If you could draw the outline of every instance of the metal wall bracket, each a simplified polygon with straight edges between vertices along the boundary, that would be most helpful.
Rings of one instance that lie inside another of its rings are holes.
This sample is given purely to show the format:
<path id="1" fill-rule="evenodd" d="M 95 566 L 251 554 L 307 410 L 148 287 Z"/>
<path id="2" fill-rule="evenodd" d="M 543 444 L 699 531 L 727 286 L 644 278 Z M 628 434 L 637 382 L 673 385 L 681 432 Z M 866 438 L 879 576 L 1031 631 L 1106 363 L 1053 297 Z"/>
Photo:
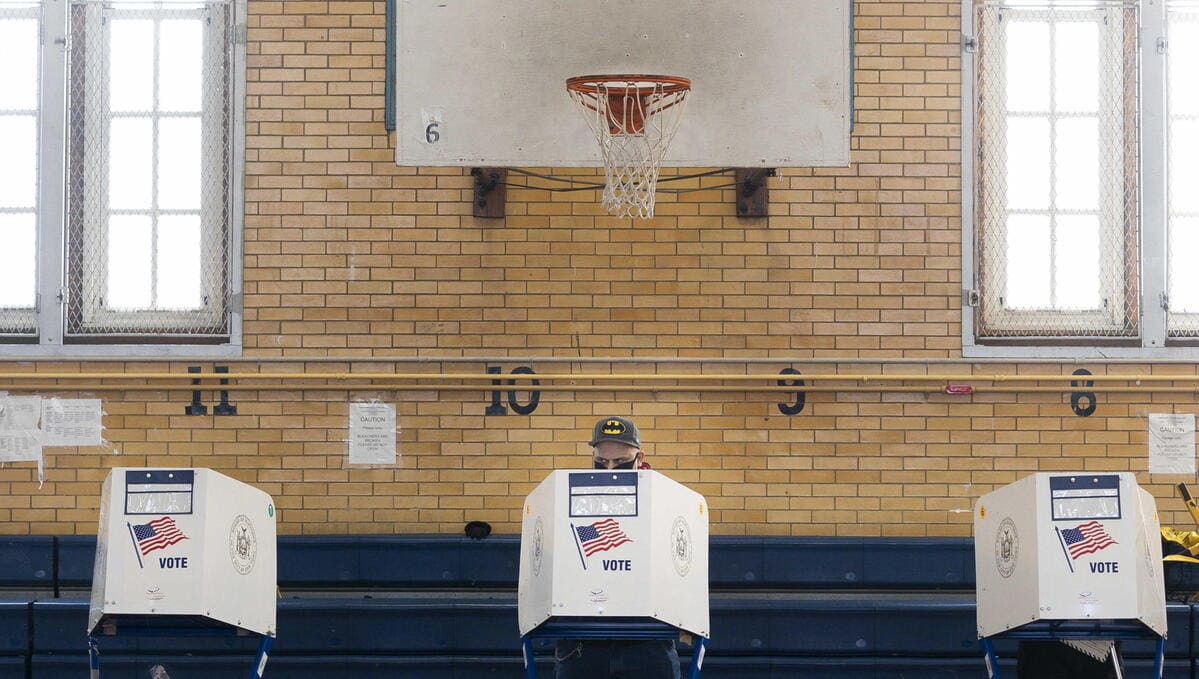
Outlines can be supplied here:
<path id="1" fill-rule="evenodd" d="M 736 213 L 738 217 L 766 217 L 768 212 L 769 194 L 765 178 L 776 176 L 776 170 L 772 168 L 735 168 L 736 195 Z"/>
<path id="2" fill-rule="evenodd" d="M 471 174 L 474 179 L 473 202 L 473 216 L 483 218 L 503 218 L 505 214 L 507 168 L 472 168 Z"/>

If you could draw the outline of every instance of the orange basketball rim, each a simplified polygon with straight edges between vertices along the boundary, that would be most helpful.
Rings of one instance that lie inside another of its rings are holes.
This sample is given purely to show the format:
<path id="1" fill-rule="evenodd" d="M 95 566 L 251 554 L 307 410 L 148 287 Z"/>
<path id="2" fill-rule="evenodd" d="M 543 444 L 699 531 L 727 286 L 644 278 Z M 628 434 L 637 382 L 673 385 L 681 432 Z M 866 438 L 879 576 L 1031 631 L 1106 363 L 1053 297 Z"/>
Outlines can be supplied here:
<path id="1" fill-rule="evenodd" d="M 679 103 L 691 88 L 691 81 L 685 77 L 638 74 L 613 74 L 609 75 L 586 75 L 569 78 L 566 82 L 567 90 L 574 93 L 579 104 L 606 116 L 611 134 L 623 134 L 634 135 L 643 133 L 646 119 Z"/>

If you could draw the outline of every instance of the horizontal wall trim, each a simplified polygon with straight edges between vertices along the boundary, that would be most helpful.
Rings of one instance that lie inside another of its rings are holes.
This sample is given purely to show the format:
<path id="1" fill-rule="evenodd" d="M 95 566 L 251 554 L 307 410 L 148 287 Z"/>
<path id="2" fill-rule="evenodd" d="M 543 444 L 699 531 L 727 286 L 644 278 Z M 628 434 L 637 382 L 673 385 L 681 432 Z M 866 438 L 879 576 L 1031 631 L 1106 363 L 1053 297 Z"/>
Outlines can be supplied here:
<path id="1" fill-rule="evenodd" d="M 861 365 L 961 365 L 1006 364 L 1101 365 L 1116 364 L 1155 365 L 1195 365 L 1199 359 L 1199 346 L 1190 357 L 1179 356 L 1180 350 L 1162 350 L 1163 353 L 1143 356 L 1118 355 L 1110 348 L 1101 355 L 1064 355 L 1055 358 L 1038 355 L 1023 355 L 928 358 L 798 357 L 790 356 L 768 357 L 689 357 L 589 356 L 585 357 L 484 355 L 476 356 L 337 356 L 324 355 L 274 356 L 220 356 L 220 363 L 292 363 L 403 364 L 441 363 L 533 363 L 670 364 L 691 365 L 714 364 Z M 0 346 L 0 363 L 58 363 L 62 362 L 127 363 L 160 363 L 211 362 L 215 355 L 198 353 L 195 347 L 187 347 L 193 353 L 176 355 L 147 354 L 143 355 L 88 355 L 84 354 L 42 355 L 22 355 L 15 352 L 19 345 Z M 228 351 L 228 347 L 213 347 Z"/>

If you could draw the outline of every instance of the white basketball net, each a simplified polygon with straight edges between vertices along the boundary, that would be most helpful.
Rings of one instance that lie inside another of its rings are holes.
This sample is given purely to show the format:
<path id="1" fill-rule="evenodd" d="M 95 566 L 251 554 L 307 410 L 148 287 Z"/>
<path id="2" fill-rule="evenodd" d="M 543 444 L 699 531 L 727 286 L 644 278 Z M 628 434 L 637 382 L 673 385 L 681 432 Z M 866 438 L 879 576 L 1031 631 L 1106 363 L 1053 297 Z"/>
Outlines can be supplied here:
<path id="1" fill-rule="evenodd" d="M 655 189 L 661 161 L 681 121 L 683 106 L 689 90 L 659 82 L 619 79 L 609 76 L 597 76 L 584 91 L 567 89 L 583 112 L 600 145 L 605 167 L 605 185 L 601 203 L 609 213 L 621 217 L 652 218 L 655 206 Z"/>

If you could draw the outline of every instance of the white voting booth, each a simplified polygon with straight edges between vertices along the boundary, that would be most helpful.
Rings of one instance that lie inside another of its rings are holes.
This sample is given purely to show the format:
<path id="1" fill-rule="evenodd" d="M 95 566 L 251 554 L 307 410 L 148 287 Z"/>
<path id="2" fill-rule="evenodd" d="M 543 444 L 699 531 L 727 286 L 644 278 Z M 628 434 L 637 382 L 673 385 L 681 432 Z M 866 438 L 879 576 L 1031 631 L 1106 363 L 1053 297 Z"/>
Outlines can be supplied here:
<path id="1" fill-rule="evenodd" d="M 159 630 L 166 628 L 165 621 L 179 624 L 172 629 L 181 634 L 191 627 L 228 627 L 262 635 L 265 647 L 258 662 L 259 674 L 276 627 L 276 525 L 272 497 L 255 488 L 208 469 L 118 468 L 111 470 L 102 487 L 98 539 L 88 625 L 89 636 L 119 633 L 122 629 Z"/>
<path id="2" fill-rule="evenodd" d="M 998 636 L 1021 638 L 1117 638 L 1130 635 L 1163 639 L 1167 632 L 1160 532 L 1154 497 L 1139 487 L 1133 473 L 1037 473 L 980 497 L 975 507 L 974 520 L 978 633 L 988 651 L 988 664 L 994 659 L 987 638 Z"/>
<path id="3" fill-rule="evenodd" d="M 625 471 L 607 470 L 568 471 L 553 471 L 526 499 L 523 512 L 519 588 L 519 630 L 526 639 L 526 659 L 532 659 L 527 637 L 553 620 L 585 618 L 600 626 L 592 636 L 620 638 L 618 625 L 605 634 L 601 625 L 615 618 L 660 621 L 666 629 L 680 630 L 705 640 L 709 635 L 708 557 L 708 508 L 703 496 L 652 470 Z M 563 633 L 582 636 L 578 629 Z"/>

